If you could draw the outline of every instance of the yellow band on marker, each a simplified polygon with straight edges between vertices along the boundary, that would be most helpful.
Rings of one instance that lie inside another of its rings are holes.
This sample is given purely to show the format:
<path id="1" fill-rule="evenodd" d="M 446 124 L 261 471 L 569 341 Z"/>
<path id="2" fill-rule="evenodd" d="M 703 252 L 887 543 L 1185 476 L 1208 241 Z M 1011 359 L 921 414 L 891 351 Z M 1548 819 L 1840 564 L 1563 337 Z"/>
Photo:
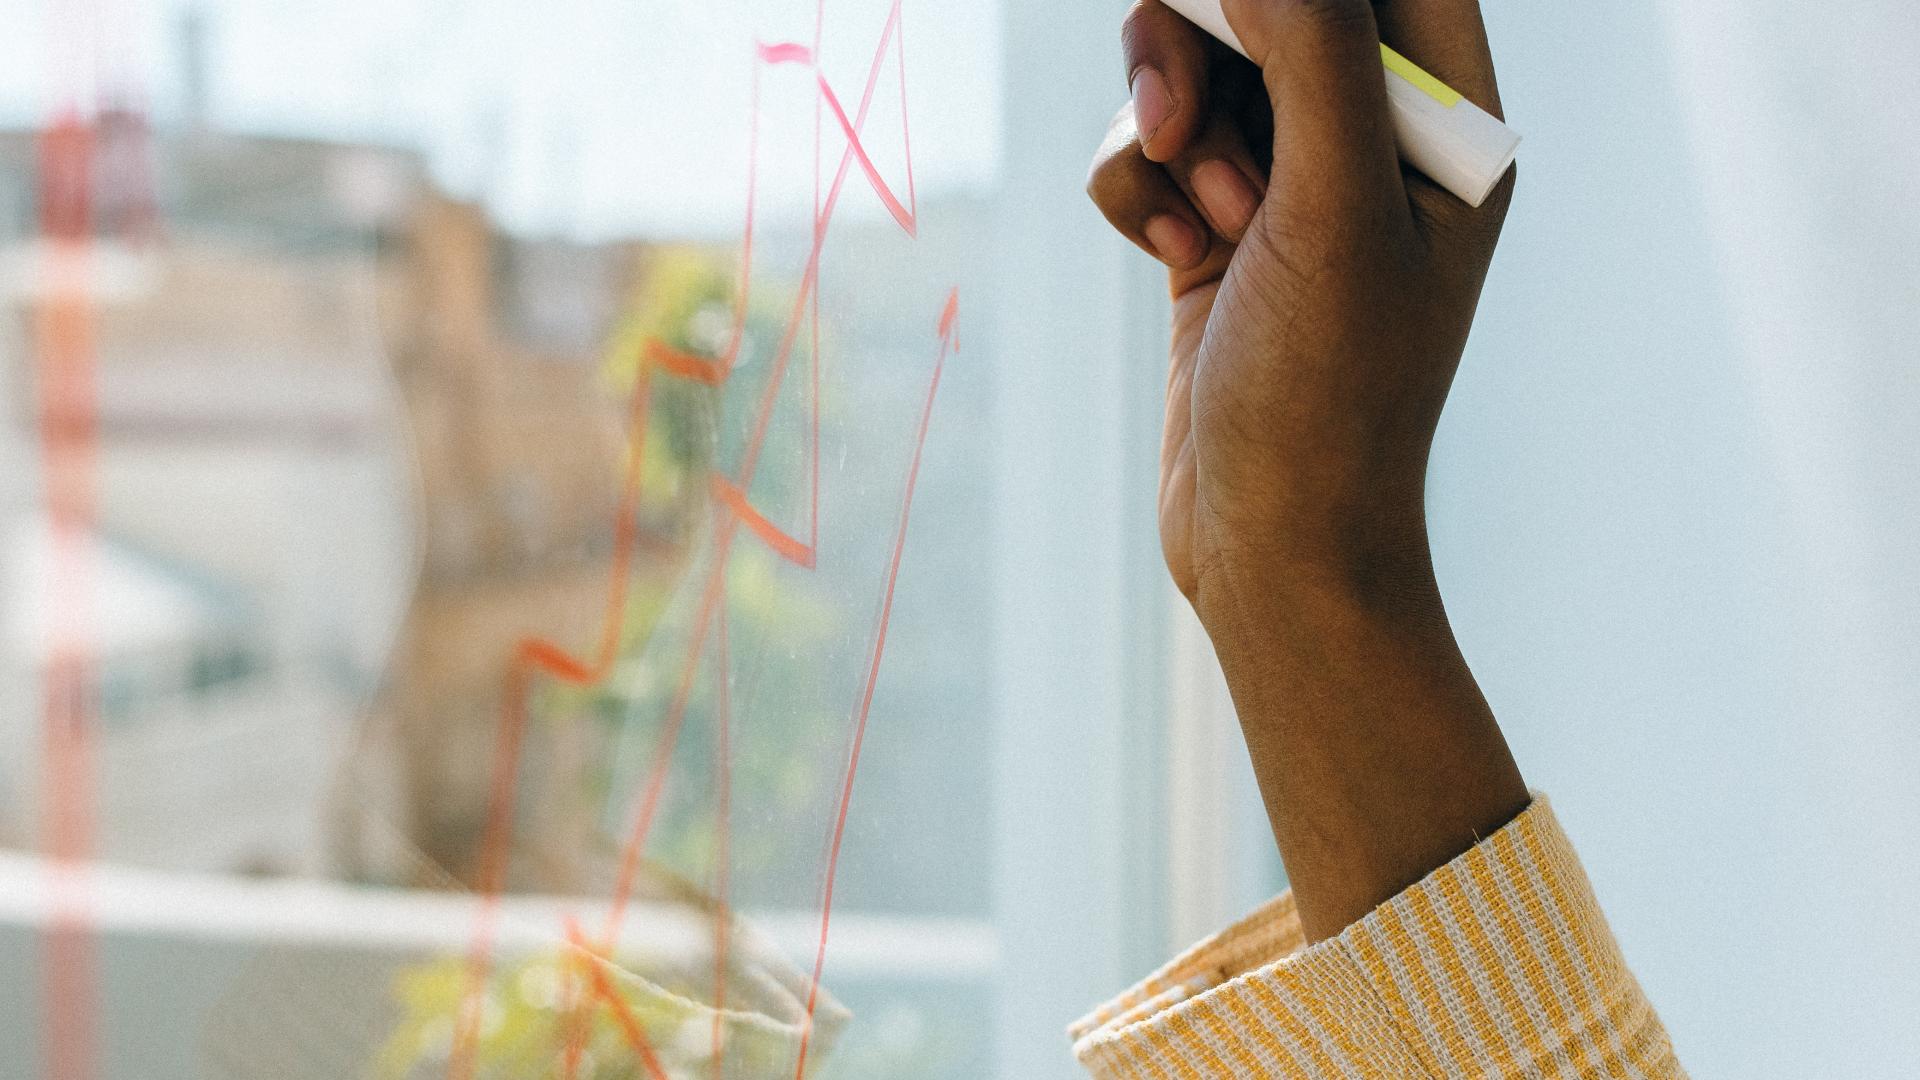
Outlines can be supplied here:
<path id="1" fill-rule="evenodd" d="M 1385 66 L 1444 107 L 1452 108 L 1462 100 L 1464 96 L 1383 43 L 1380 48 Z"/>

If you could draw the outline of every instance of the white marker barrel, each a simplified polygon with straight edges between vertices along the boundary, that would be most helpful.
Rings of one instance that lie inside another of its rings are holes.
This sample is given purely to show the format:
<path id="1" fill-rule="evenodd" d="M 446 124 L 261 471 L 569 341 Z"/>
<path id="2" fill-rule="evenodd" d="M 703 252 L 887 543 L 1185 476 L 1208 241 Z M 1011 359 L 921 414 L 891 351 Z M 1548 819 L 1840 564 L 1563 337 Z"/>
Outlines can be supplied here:
<path id="1" fill-rule="evenodd" d="M 1398 53 L 1383 45 L 1382 56 L 1394 129 L 1400 153 L 1409 164 L 1469 204 L 1478 208 L 1512 165 L 1522 136 Z M 1244 56 L 1246 52 L 1226 20 L 1219 0 L 1164 0 L 1172 8 Z"/>

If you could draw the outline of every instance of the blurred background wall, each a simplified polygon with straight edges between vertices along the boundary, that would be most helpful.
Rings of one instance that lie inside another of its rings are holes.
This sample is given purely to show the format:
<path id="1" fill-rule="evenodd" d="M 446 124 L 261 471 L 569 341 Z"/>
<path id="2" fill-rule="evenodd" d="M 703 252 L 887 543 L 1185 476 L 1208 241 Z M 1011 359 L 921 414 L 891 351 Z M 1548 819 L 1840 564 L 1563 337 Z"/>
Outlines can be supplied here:
<path id="1" fill-rule="evenodd" d="M 1820 10 L 1787 1 L 1626 3 L 1602 5 L 1486 5 L 1510 117 L 1525 134 L 1520 192 L 1435 458 L 1432 502 L 1443 583 L 1466 650 L 1511 736 L 1530 781 L 1555 797 L 1637 969 L 1669 1021 L 1683 1058 L 1699 1077 L 1904 1076 L 1920 1049 L 1920 931 L 1908 913 L 1920 873 L 1920 662 L 1915 650 L 1920 491 L 1920 214 L 1920 149 L 1904 60 L 1920 42 L 1920 16 L 1911 5 L 1873 1 Z"/>

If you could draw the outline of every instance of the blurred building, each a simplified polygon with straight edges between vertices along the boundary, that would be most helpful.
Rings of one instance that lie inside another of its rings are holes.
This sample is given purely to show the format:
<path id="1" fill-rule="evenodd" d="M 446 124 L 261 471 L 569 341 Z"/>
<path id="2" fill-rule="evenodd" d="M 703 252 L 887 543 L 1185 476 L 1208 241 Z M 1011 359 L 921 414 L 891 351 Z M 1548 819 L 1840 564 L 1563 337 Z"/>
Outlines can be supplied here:
<path id="1" fill-rule="evenodd" d="M 84 258 L 98 372 L 98 610 L 121 609 L 139 589 L 176 598 L 166 663 L 100 650 L 102 853 L 175 866 L 313 867 L 323 846 L 361 877 L 416 879 L 470 874 L 507 657 L 526 632 L 585 642 L 596 629 L 611 547 L 611 516 L 622 443 L 620 404 L 601 383 L 600 344 L 632 280 L 638 249 L 517 240 L 498 234 L 481 211 L 436 193 L 416 158 L 392 148 L 187 129 L 152 133 L 133 113 L 108 112 L 94 124 L 93 240 Z M 34 545 L 35 313 L 53 259 L 37 225 L 37 133 L 0 131 L 0 380 L 17 478 L 0 503 L 19 532 L 17 566 Z M 2 832 L 16 843 L 31 839 L 39 664 L 27 628 L 14 635 L 1 669 L 8 709 Z M 219 668 L 221 693 L 180 696 Z M 323 845 L 314 829 L 331 801 L 333 834 Z M 19 624 L 33 611 L 18 594 L 5 600 Z"/>
<path id="2" fill-rule="evenodd" d="M 98 544 L 219 618 L 191 620 L 168 675 L 103 654 L 97 678 L 116 703 L 103 748 L 101 852 L 131 861 L 212 868 L 325 869 L 363 880 L 436 885 L 474 884 L 510 658 L 529 634 L 591 651 L 604 618 L 627 408 L 605 352 L 639 299 L 661 293 L 655 248 L 638 242 L 586 243 L 506 234 L 480 207 L 439 192 L 418 156 L 391 146 L 233 133 L 197 123 L 153 131 L 133 112 L 109 112 L 95 124 L 95 234 L 85 260 L 99 370 Z M 888 273 L 826 274 L 821 289 L 837 356 L 862 359 L 856 399 L 913 403 L 927 379 L 937 308 L 987 215 L 985 203 L 958 199 L 932 209 L 948 226 L 911 242 L 886 218 L 836 222 L 831 267 L 889 267 Z M 0 516 L 22 521 L 36 511 L 35 312 L 50 262 L 37 217 L 37 132 L 0 132 L 0 449 L 19 463 L 0 484 Z M 569 722 L 542 700 L 524 750 L 509 888 L 590 889 L 605 872 L 588 864 L 605 795 L 584 782 L 608 752 L 600 726 Z M 855 901 L 972 909 L 985 888 L 946 883 L 941 856 L 980 841 L 928 816 L 904 813 L 872 826 L 916 853 L 914 874 L 851 868 L 844 889 Z M 25 844 L 33 837 L 40 678 L 30 649 L 0 661 L 0 702 L 14 730 L 0 738 L 0 775 L 18 797 L 0 800 L 0 834 Z M 984 643 L 904 633 L 891 654 L 918 677 L 892 690 L 903 714 L 938 716 L 985 664 Z M 988 782 L 965 727 L 928 731 L 863 776 L 864 793 L 904 805 L 927 768 Z M 916 536 L 972 530 L 990 495 L 963 457 L 929 466 Z M 960 548 L 929 544 L 916 558 L 948 561 L 919 584 L 928 609 L 984 620 L 986 595 L 959 585 L 969 575 Z M 985 381 L 961 368 L 942 386 L 940 425 L 978 439 L 986 413 Z M 660 521 L 645 521 L 637 589 L 671 576 L 684 556 Z M 811 235 L 789 223 L 764 229 L 763 250 L 803 256 Z M 221 688 L 160 707 L 163 691 L 217 668 Z M 895 513 L 886 496 L 861 502 L 856 516 L 882 535 Z M 890 492 L 896 464 L 872 475 Z"/>

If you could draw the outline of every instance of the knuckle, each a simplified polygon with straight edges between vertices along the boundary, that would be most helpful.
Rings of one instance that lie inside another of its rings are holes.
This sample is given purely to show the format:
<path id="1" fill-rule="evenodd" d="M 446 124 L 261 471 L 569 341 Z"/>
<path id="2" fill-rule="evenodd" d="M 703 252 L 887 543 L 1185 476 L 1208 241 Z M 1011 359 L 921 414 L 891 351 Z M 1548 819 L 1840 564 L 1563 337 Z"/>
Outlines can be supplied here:
<path id="1" fill-rule="evenodd" d="M 1374 25 L 1374 14 L 1371 0 L 1290 0 L 1289 4 L 1302 20 L 1325 31 L 1337 33 L 1372 32 Z"/>
<path id="2" fill-rule="evenodd" d="M 1104 209 L 1119 201 L 1136 187 L 1134 171 L 1144 159 L 1132 120 L 1131 106 L 1123 108 L 1093 157 L 1085 179 L 1085 189 L 1090 198 Z"/>
<path id="3" fill-rule="evenodd" d="M 1434 205 L 1422 215 L 1430 248 L 1480 255 L 1490 252 L 1498 243 L 1511 202 L 1516 176 L 1512 170 L 1498 183 L 1479 207 L 1475 208 L 1449 195 L 1437 198 Z"/>
<path id="4" fill-rule="evenodd" d="M 1085 191 L 1094 204 L 1110 217 L 1114 214 L 1125 201 L 1129 187 L 1124 170 L 1114 157 L 1100 156 L 1095 159 L 1090 168 L 1085 183 Z"/>
<path id="5" fill-rule="evenodd" d="M 1097 205 L 1103 205 L 1103 197 L 1102 164 L 1097 158 L 1089 169 L 1084 185 L 1084 189 L 1089 198 Z"/>
<path id="6" fill-rule="evenodd" d="M 1138 134 L 1137 123 L 1132 102 L 1128 101 L 1117 111 L 1106 132 L 1099 149 L 1100 155 L 1111 157 L 1119 155 L 1138 144 Z"/>
<path id="7" fill-rule="evenodd" d="M 1134 0 L 1122 18 L 1120 34 L 1122 49 L 1129 71 L 1136 67 L 1145 52 L 1152 36 L 1151 28 L 1152 16 L 1145 0 Z"/>

